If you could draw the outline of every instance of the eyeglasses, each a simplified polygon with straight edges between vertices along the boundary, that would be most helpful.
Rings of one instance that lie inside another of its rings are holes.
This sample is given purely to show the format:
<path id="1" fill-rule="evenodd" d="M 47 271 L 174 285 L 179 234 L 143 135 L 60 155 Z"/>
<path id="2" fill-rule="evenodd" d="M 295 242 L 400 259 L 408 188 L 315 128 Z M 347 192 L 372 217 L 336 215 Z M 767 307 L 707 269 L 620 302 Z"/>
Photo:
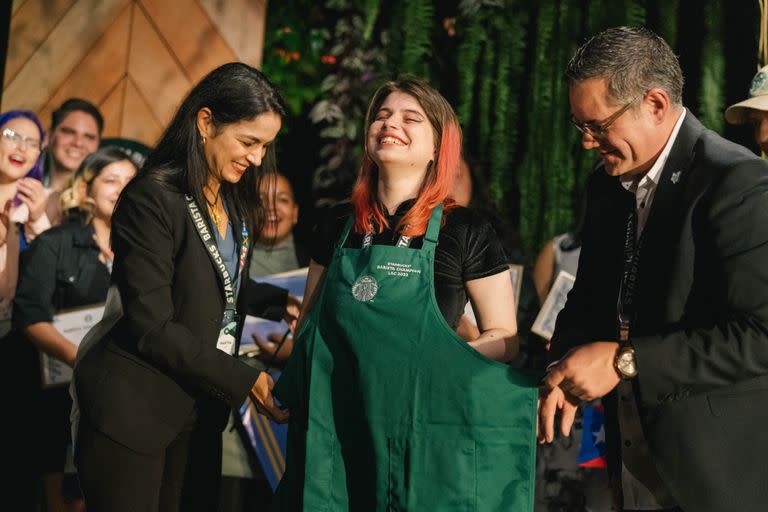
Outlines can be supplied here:
<path id="1" fill-rule="evenodd" d="M 30 150 L 38 154 L 41 150 L 41 143 L 39 139 L 24 137 L 13 130 L 9 128 L 4 128 L 1 134 L 4 139 L 10 142 L 20 149 L 25 150 Z"/>
<path id="2" fill-rule="evenodd" d="M 610 126 L 624 114 L 640 97 L 633 99 L 616 112 L 601 122 L 589 122 L 579 123 L 572 115 L 570 121 L 580 133 L 589 135 L 594 138 L 601 138 L 605 137 Z"/>

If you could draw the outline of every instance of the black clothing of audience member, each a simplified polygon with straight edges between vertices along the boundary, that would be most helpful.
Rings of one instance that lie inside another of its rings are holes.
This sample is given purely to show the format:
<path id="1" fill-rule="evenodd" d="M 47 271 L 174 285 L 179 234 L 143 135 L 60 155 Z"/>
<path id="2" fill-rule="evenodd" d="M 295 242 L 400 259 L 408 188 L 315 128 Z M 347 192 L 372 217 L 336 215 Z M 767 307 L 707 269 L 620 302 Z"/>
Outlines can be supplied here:
<path id="1" fill-rule="evenodd" d="M 13 323 L 16 331 L 20 332 L 28 326 L 40 322 L 52 322 L 54 314 L 60 310 L 102 303 L 106 298 L 110 276 L 106 266 L 98 260 L 100 251 L 93 238 L 94 232 L 92 226 L 78 220 L 50 229 L 37 237 L 23 256 L 17 292 L 14 301 Z M 66 385 L 43 390 L 39 359 L 35 354 L 29 360 L 34 361 L 32 370 L 36 383 L 35 388 L 26 390 L 35 406 L 26 419 L 34 454 L 43 473 L 64 472 L 66 450 L 70 440 L 70 427 L 69 416 L 72 402 Z M 33 435 L 36 429 L 45 428 L 45 435 Z M 35 352 L 32 344 L 28 343 L 29 350 Z"/>
<path id="2" fill-rule="evenodd" d="M 435 253 L 435 293 L 440 310 L 450 326 L 456 327 L 467 303 L 467 297 L 464 282 L 493 275 L 507 266 L 508 259 L 491 225 L 475 212 L 464 207 L 455 207 L 444 216 L 444 224 L 441 228 Z M 310 249 L 313 261 L 327 267 L 345 224 L 352 213 L 351 203 L 342 203 L 325 212 L 315 230 Z M 380 234 L 374 234 L 372 244 L 395 245 L 399 236 L 390 229 L 386 229 Z M 411 200 L 401 203 L 394 215 L 387 215 L 388 224 L 394 227 L 415 201 Z M 344 247 L 362 247 L 363 235 L 350 232 Z M 410 249 L 421 249 L 423 236 L 412 238 Z"/>

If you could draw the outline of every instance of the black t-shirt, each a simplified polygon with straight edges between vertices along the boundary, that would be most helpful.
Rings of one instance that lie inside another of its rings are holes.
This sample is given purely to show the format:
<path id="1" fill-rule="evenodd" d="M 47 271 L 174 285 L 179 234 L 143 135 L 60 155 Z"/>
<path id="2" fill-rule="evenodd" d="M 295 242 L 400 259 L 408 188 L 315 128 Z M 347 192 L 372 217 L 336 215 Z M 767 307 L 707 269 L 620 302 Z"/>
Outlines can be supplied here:
<path id="1" fill-rule="evenodd" d="M 444 215 L 435 252 L 435 291 L 437 302 L 444 317 L 450 326 L 456 327 L 468 301 L 464 282 L 490 276 L 507 270 L 508 259 L 496 234 L 489 222 L 472 210 L 457 206 Z M 335 247 L 352 210 L 350 203 L 342 203 L 322 213 L 314 231 L 311 246 L 311 258 L 318 264 L 328 266 Z M 399 235 L 386 228 L 381 234 L 374 234 L 372 244 L 395 245 Z M 394 215 L 387 215 L 388 224 L 393 228 L 413 204 L 412 199 L 400 205 Z M 345 247 L 362 247 L 363 235 L 351 232 L 345 243 Z M 422 249 L 423 236 L 412 238 L 410 250 Z"/>

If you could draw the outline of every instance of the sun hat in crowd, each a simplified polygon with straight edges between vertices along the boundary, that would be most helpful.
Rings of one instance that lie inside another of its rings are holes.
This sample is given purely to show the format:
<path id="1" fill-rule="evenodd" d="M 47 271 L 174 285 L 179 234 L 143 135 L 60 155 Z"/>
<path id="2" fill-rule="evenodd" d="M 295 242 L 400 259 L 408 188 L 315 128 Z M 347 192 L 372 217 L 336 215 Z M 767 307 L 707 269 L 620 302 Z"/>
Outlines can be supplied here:
<path id="1" fill-rule="evenodd" d="M 759 70 L 752 80 L 749 90 L 749 98 L 745 100 L 728 107 L 725 113 L 725 117 L 728 122 L 732 124 L 742 124 L 749 121 L 748 115 L 750 110 L 755 110 L 768 111 L 768 65 Z"/>

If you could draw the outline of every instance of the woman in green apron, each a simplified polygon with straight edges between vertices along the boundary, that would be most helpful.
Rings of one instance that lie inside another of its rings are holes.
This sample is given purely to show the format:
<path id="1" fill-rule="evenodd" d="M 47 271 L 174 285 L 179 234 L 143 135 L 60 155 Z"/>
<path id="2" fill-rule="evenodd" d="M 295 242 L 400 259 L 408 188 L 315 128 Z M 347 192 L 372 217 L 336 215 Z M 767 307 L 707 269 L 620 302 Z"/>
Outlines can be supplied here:
<path id="1" fill-rule="evenodd" d="M 274 392 L 291 413 L 287 468 L 276 497 L 276 509 L 316 511 L 531 511 L 535 445 L 536 380 L 504 364 L 518 352 L 513 292 L 503 251 L 490 226 L 469 210 L 454 205 L 448 194 L 459 171 L 461 132 L 453 109 L 439 93 L 422 82 L 408 80 L 384 84 L 374 95 L 366 119 L 365 154 L 350 205 L 334 210 L 331 221 L 319 227 L 308 277 L 302 326 L 296 338 L 296 348 Z M 468 297 L 472 302 L 481 335 L 467 343 L 454 333 Z"/>

